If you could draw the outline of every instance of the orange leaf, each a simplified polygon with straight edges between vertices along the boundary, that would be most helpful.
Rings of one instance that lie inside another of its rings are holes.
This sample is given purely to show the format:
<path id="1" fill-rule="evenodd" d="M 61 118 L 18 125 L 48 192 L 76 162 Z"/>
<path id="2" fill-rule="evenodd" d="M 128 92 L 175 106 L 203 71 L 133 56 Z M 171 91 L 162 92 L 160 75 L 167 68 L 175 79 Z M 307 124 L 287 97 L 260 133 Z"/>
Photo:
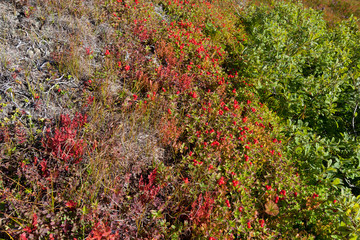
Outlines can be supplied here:
<path id="1" fill-rule="evenodd" d="M 271 200 L 269 200 L 265 205 L 265 212 L 270 215 L 273 216 L 279 215 L 278 214 L 279 212 L 279 208 L 276 203 Z"/>

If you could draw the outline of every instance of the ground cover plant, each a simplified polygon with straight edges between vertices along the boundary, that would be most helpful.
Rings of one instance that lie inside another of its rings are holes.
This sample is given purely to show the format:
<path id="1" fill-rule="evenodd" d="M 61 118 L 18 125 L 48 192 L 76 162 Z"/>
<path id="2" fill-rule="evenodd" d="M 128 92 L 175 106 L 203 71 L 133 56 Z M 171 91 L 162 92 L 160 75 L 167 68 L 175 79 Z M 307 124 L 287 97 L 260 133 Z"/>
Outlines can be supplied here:
<path id="1" fill-rule="evenodd" d="M 201 1 L 155 0 L 32 1 L 0 2 L 3 18 L 11 22 L 10 27 L 1 29 L 1 49 L 14 54 L 2 54 L 1 69 L 0 195 L 1 239 L 295 239 L 357 239 L 359 228 L 357 120 L 357 94 L 359 35 L 355 17 L 330 30 L 318 11 L 304 9 L 301 5 L 280 3 L 259 7 L 232 0 Z M 35 29 L 35 35 L 29 35 L 29 29 Z"/>
<path id="2" fill-rule="evenodd" d="M 359 1 L 355 0 L 344 0 L 340 1 L 334 0 L 315 0 L 307 1 L 309 0 L 299 1 L 294 1 L 292 0 L 287 2 L 299 3 L 300 1 L 303 5 L 303 7 L 315 9 L 322 12 L 324 18 L 327 22 L 327 26 L 333 27 L 337 23 L 349 18 L 353 15 L 359 18 L 360 16 L 360 8 Z M 263 4 L 270 4 L 273 2 L 270 0 L 257 0 L 253 3 L 258 5 Z"/>

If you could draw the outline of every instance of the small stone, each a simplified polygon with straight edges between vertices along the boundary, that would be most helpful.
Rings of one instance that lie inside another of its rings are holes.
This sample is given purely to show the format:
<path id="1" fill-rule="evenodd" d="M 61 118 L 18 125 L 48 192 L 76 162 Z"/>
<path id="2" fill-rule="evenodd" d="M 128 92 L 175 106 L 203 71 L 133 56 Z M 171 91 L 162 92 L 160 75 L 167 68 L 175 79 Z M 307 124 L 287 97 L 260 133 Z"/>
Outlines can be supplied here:
<path id="1" fill-rule="evenodd" d="M 35 23 L 34 21 L 35 29 L 39 29 L 40 25 L 40 22 L 36 21 Z"/>
<path id="2" fill-rule="evenodd" d="M 34 50 L 36 56 L 40 56 L 41 54 L 41 53 L 40 49 L 36 48 Z"/>
<path id="3" fill-rule="evenodd" d="M 28 50 L 27 53 L 28 57 L 32 59 L 34 56 L 34 52 L 32 50 Z"/>

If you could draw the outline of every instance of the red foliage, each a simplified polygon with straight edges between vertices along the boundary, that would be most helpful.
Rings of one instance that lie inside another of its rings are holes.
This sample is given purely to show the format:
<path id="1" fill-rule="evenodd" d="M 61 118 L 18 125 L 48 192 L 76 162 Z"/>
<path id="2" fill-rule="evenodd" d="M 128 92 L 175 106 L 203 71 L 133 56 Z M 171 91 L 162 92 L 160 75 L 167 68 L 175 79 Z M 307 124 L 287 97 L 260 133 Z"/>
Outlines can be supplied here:
<path id="1" fill-rule="evenodd" d="M 140 201 L 143 203 L 147 203 L 152 200 L 153 200 L 160 190 L 161 188 L 161 186 L 157 186 L 155 185 L 155 181 L 157 173 L 157 169 L 154 169 L 148 177 L 149 182 L 146 184 L 145 185 L 142 175 L 139 182 L 139 189 L 141 192 Z"/>
<path id="2" fill-rule="evenodd" d="M 94 227 L 93 227 L 89 237 L 85 238 L 88 240 L 102 240 L 100 239 L 114 240 L 119 239 L 119 235 L 118 232 L 112 233 L 112 232 L 109 226 L 108 226 L 104 223 L 100 221 L 101 222 L 96 223 Z"/>
<path id="3" fill-rule="evenodd" d="M 80 162 L 84 153 L 84 148 L 86 147 L 86 143 L 82 139 L 78 139 L 77 132 L 79 128 L 83 127 L 87 120 L 87 116 L 77 113 L 76 114 L 72 121 L 68 115 L 61 115 L 60 125 L 63 127 L 57 128 L 56 126 L 54 136 L 50 138 L 51 129 L 47 129 L 47 138 L 43 139 L 42 145 L 49 151 L 51 155 L 64 161 L 67 162 L 72 159 L 76 163 Z"/>
<path id="4" fill-rule="evenodd" d="M 190 218 L 196 225 L 200 225 L 209 221 L 209 217 L 210 217 L 212 212 L 214 200 L 210 195 L 209 193 L 206 193 L 204 198 L 201 193 L 196 201 L 194 201 L 191 207 Z"/>

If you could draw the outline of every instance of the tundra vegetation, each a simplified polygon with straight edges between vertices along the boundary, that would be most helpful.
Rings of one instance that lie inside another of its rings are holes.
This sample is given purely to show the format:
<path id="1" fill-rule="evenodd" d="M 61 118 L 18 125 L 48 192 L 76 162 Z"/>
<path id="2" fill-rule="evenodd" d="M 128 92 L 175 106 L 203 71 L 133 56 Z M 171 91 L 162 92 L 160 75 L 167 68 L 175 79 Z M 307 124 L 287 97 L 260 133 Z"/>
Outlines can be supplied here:
<path id="1" fill-rule="evenodd" d="M 45 0 L 14 0 L 0 3 L 0 94 L 0 238 L 5 239 L 308 239 L 357 239 L 360 234 L 360 153 L 359 136 L 360 37 L 357 19 L 358 9 L 334 8 L 351 1 L 335 1 L 322 3 L 335 10 L 329 13 L 298 2 L 266 1 L 256 4 L 233 0 Z"/>

